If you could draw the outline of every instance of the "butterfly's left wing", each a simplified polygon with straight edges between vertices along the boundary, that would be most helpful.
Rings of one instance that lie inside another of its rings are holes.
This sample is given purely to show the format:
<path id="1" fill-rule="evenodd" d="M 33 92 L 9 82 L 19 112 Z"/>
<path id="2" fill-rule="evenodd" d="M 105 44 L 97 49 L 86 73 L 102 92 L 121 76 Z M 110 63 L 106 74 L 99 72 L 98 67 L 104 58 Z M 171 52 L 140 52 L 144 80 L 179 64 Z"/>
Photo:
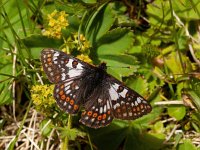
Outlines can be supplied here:
<path id="1" fill-rule="evenodd" d="M 85 69 L 92 68 L 92 66 L 78 59 L 61 51 L 56 50 L 49 48 L 42 50 L 41 55 L 41 60 L 43 68 L 49 80 L 53 83 L 57 83 L 62 82 L 68 80 L 72 80 L 75 78 L 79 78 L 82 76 Z"/>
<path id="2" fill-rule="evenodd" d="M 125 120 L 133 120 L 138 118 L 152 111 L 151 105 L 148 104 L 148 103 L 143 97 L 133 90 L 124 85 L 122 85 L 124 84 L 113 77 L 112 76 L 108 76 L 108 81 L 110 85 L 109 91 L 110 99 L 112 106 L 112 112 L 114 117 L 117 118 Z"/>

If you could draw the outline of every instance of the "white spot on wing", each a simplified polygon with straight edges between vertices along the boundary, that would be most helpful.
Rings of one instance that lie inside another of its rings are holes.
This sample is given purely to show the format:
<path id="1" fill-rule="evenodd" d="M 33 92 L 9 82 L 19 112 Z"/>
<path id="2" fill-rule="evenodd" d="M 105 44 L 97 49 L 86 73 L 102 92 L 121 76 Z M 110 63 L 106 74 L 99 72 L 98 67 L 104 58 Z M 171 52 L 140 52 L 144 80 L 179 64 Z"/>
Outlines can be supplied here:
<path id="1" fill-rule="evenodd" d="M 74 69 L 70 69 L 68 73 L 68 74 L 70 78 L 78 76 L 82 74 L 82 70 L 80 70 L 76 68 Z"/>
<path id="2" fill-rule="evenodd" d="M 110 96 L 111 100 L 112 100 L 116 101 L 119 97 L 118 94 L 114 88 L 114 86 L 113 88 L 111 84 L 109 91 Z"/>
<path id="3" fill-rule="evenodd" d="M 103 100 L 102 99 L 98 99 L 98 103 L 102 103 Z"/>
<path id="4" fill-rule="evenodd" d="M 64 90 L 67 91 L 70 87 L 71 86 L 66 86 Z"/>
<path id="5" fill-rule="evenodd" d="M 120 94 L 124 99 L 126 96 L 126 94 L 128 90 L 126 89 L 124 89 Z"/>
<path id="6" fill-rule="evenodd" d="M 66 76 L 65 73 L 62 73 L 61 76 L 62 76 L 61 80 L 65 80 Z"/>
<path id="7" fill-rule="evenodd" d="M 120 105 L 121 104 L 117 103 L 112 107 L 115 109 L 120 106 Z"/>
<path id="8" fill-rule="evenodd" d="M 100 109 L 99 113 L 102 114 L 103 112 L 103 107 L 100 107 Z"/>
<path id="9" fill-rule="evenodd" d="M 59 54 L 60 53 L 56 52 L 55 51 L 54 56 L 58 57 L 56 56 L 59 56 Z"/>
<path id="10" fill-rule="evenodd" d="M 92 117 L 91 122 L 94 122 L 95 118 L 93 118 Z"/>
<path id="11" fill-rule="evenodd" d="M 137 102 L 140 103 L 141 103 L 141 98 L 139 97 L 137 97 Z"/>

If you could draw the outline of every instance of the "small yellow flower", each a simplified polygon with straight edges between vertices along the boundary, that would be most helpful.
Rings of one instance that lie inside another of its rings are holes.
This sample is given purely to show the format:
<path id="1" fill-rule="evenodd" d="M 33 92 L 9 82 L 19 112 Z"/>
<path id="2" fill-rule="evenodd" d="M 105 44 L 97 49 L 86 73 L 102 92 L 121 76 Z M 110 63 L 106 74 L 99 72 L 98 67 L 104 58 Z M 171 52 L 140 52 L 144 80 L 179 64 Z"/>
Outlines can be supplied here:
<path id="1" fill-rule="evenodd" d="M 61 30 L 66 28 L 69 24 L 67 18 L 68 14 L 67 14 L 63 11 L 59 12 L 55 10 L 55 11 L 48 15 L 48 19 L 47 17 L 48 23 L 48 27 L 44 30 L 43 35 L 50 37 L 56 38 L 60 39 L 58 38 L 61 38 Z"/>
<path id="2" fill-rule="evenodd" d="M 37 106 L 35 107 L 41 111 L 45 111 L 43 110 L 50 108 L 48 107 L 52 107 L 52 106 L 55 102 L 55 100 L 53 96 L 53 90 L 54 86 L 52 85 L 48 86 L 50 85 L 34 85 L 33 87 L 32 85 L 31 92 L 31 97 L 33 101 L 33 103 Z"/>
<path id="3" fill-rule="evenodd" d="M 77 49 L 82 52 L 84 52 L 90 48 L 90 44 L 89 41 L 87 41 L 83 34 L 80 34 L 79 38 L 78 39 L 78 34 L 76 34 L 78 33 L 74 34 L 74 43 L 77 44 Z"/>
<path id="4" fill-rule="evenodd" d="M 78 55 L 77 58 L 83 61 L 91 64 L 92 62 L 92 60 L 88 57 L 90 56 L 86 55 L 80 54 L 82 55 Z"/>

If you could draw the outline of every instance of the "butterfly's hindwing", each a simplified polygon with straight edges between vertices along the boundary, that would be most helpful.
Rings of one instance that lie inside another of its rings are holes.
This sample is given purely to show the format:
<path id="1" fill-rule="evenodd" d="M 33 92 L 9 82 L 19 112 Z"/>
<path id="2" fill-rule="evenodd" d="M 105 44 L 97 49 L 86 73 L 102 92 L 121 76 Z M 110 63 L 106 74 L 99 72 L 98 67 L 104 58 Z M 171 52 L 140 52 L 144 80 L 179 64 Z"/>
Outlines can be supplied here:
<path id="1" fill-rule="evenodd" d="M 87 66 L 87 64 L 71 56 L 67 55 L 63 52 L 59 51 L 56 51 L 52 49 L 45 49 L 42 51 L 41 60 L 43 67 L 44 70 L 47 75 L 48 79 L 53 83 L 57 83 L 61 81 L 64 81 L 69 79 L 78 77 L 82 75 L 85 66 L 86 68 Z"/>
<path id="2" fill-rule="evenodd" d="M 81 102 L 79 97 L 79 93 L 80 83 L 81 80 L 71 80 L 71 81 L 59 83 L 55 85 L 54 94 L 54 96 L 59 107 L 66 112 L 72 114 L 74 114 L 78 112 Z"/>
<path id="3" fill-rule="evenodd" d="M 127 120 L 132 120 L 140 117 L 150 112 L 151 111 L 151 107 L 143 97 L 138 94 L 138 93 L 127 87 L 117 80 L 111 77 L 110 88 L 109 90 L 111 103 L 114 117 L 117 118 Z"/>
<path id="4" fill-rule="evenodd" d="M 87 126 L 89 127 L 96 128 L 104 127 L 108 125 L 112 122 L 113 118 L 112 112 L 112 108 L 109 99 L 109 95 L 108 91 L 105 91 L 105 90 L 107 86 L 107 84 L 103 84 L 105 88 L 102 88 L 102 85 L 99 85 L 93 92 L 86 103 L 85 104 L 85 109 L 86 109 L 82 114 L 80 121 L 81 122 Z"/>

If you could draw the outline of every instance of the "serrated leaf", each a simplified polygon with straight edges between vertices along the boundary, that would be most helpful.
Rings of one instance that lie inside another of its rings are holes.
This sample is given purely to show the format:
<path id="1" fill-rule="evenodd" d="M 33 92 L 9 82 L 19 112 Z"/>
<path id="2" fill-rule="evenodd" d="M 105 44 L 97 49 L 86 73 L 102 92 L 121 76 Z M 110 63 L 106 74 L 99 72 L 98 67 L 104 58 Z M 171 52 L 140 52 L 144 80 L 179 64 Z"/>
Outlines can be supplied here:
<path id="1" fill-rule="evenodd" d="M 127 85 L 134 90 L 140 94 L 143 95 L 147 94 L 148 89 L 148 85 L 146 81 L 146 80 L 139 76 L 135 77 L 137 78 L 129 78 L 126 82 Z"/>
<path id="2" fill-rule="evenodd" d="M 116 73 L 117 75 L 118 73 L 118 75 L 117 79 L 119 77 L 132 75 L 137 70 L 138 66 L 136 63 L 136 58 L 134 56 L 128 55 L 102 55 L 98 57 L 102 62 L 106 62 L 108 67 L 110 67 L 115 73 L 113 75 Z M 112 72 L 108 72 L 111 73 L 112 75 Z"/>
<path id="3" fill-rule="evenodd" d="M 72 128 L 70 129 L 66 127 L 62 127 L 64 128 L 57 128 L 61 130 L 61 138 L 65 138 L 67 136 L 69 140 L 73 140 L 74 141 L 78 136 L 82 137 L 86 136 L 86 133 L 79 130 L 75 128 Z"/>

